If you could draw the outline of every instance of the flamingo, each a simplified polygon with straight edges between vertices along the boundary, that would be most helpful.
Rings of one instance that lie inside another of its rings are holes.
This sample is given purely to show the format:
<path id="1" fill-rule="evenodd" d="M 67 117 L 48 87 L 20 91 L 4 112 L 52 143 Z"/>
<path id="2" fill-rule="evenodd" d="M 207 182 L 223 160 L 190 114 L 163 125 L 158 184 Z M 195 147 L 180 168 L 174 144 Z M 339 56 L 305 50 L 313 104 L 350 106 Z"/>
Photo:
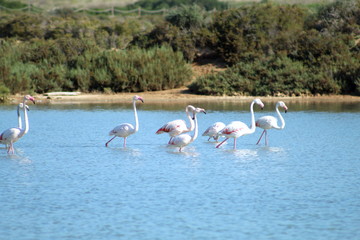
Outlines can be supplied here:
<path id="1" fill-rule="evenodd" d="M 220 137 L 219 133 L 225 126 L 226 125 L 222 122 L 215 122 L 215 123 L 207 128 L 202 135 L 203 136 L 209 136 L 208 140 L 209 142 L 212 137 L 215 141 L 218 141 L 219 136 Z"/>
<path id="2" fill-rule="evenodd" d="M 190 122 L 190 127 L 188 127 L 186 126 L 186 122 L 183 120 L 182 119 L 174 120 L 165 124 L 159 129 L 157 130 L 156 134 L 161 134 L 165 132 L 169 134 L 170 135 L 170 139 L 168 143 L 169 145 L 172 138 L 180 134 L 192 131 L 194 130 L 194 124 L 192 118 L 189 113 L 189 111 L 193 112 L 195 109 L 195 107 L 191 105 L 188 105 L 185 109 L 186 114 Z"/>
<path id="3" fill-rule="evenodd" d="M 260 128 L 264 129 L 257 143 L 258 145 L 261 139 L 265 132 L 265 144 L 268 145 L 267 130 L 270 129 L 274 128 L 275 129 L 280 130 L 284 129 L 285 125 L 285 122 L 278 108 L 281 107 L 285 109 L 285 113 L 286 113 L 288 109 L 284 102 L 282 101 L 278 101 L 276 104 L 276 105 L 275 109 L 279 117 L 281 122 L 281 126 L 278 126 L 278 121 L 275 117 L 271 116 L 264 116 L 260 118 L 256 121 L 256 127 L 260 127 Z"/>
<path id="4" fill-rule="evenodd" d="M 29 95 L 25 95 L 27 96 L 24 96 L 22 105 L 24 110 L 25 128 L 23 129 L 22 127 L 20 114 L 19 109 L 21 105 L 19 103 L 18 108 L 18 119 L 19 127 L 10 128 L 1 133 L 0 138 L 0 142 L 1 144 L 5 144 L 7 147 L 7 153 L 10 154 L 14 154 L 14 149 L 13 144 L 26 134 L 29 130 L 29 125 L 26 105 L 26 101 L 29 100 L 33 102 L 35 105 L 35 98 Z"/>
<path id="5" fill-rule="evenodd" d="M 188 145 L 194 141 L 197 138 L 198 134 L 198 126 L 196 114 L 202 112 L 206 115 L 206 111 L 204 109 L 200 108 L 195 108 L 193 112 L 193 118 L 192 118 L 194 121 L 194 131 L 192 135 L 186 134 L 185 133 L 174 137 L 171 140 L 169 144 L 179 148 L 179 152 L 181 152 L 183 147 L 187 146 Z"/>
<path id="6" fill-rule="evenodd" d="M 139 100 L 142 102 L 144 102 L 143 98 L 139 96 L 135 95 L 132 100 L 134 113 L 135 119 L 135 128 L 132 124 L 128 123 L 124 123 L 117 126 L 112 130 L 109 133 L 110 136 L 115 135 L 107 142 L 106 142 L 105 146 L 108 147 L 108 144 L 116 137 L 123 137 L 124 139 L 124 144 L 123 142 L 124 149 L 126 146 L 126 138 L 132 134 L 136 133 L 138 131 L 139 127 L 138 117 L 136 107 L 136 101 Z"/>
<path id="7" fill-rule="evenodd" d="M 227 138 L 215 147 L 218 148 L 225 142 L 230 138 L 234 138 L 234 145 L 233 149 L 236 149 L 236 140 L 238 137 L 254 133 L 256 128 L 255 123 L 255 118 L 253 108 L 254 104 L 260 105 L 259 106 L 263 109 L 264 105 L 260 99 L 254 99 L 251 104 L 250 106 L 251 118 L 251 126 L 250 128 L 244 123 L 240 121 L 234 121 L 227 125 L 224 129 L 220 131 L 220 135 L 224 136 Z"/>

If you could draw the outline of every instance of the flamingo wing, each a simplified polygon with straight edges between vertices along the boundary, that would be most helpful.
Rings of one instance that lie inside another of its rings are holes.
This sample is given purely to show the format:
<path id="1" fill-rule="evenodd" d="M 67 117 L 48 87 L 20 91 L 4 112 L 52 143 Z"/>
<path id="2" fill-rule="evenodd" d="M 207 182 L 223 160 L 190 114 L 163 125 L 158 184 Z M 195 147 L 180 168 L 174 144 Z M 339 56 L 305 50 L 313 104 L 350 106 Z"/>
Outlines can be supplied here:
<path id="1" fill-rule="evenodd" d="M 256 126 L 264 129 L 279 128 L 278 123 L 277 124 L 278 120 L 275 117 L 271 116 L 262 116 L 264 117 L 260 117 L 256 122 Z"/>
<path id="2" fill-rule="evenodd" d="M 180 135 L 179 135 L 175 137 L 171 140 L 169 144 L 177 147 L 183 147 L 187 145 L 191 142 L 191 136 L 187 134 L 182 134 Z"/>
<path id="3" fill-rule="evenodd" d="M 161 127 L 161 128 L 157 130 L 156 134 L 161 134 L 165 132 L 170 134 L 171 136 L 175 136 L 187 131 L 189 129 L 187 129 L 185 121 L 178 119 L 180 120 L 175 120 L 167 123 Z"/>
<path id="4" fill-rule="evenodd" d="M 221 135 L 226 137 L 229 138 L 236 138 L 246 134 L 246 133 L 249 129 L 249 127 L 244 123 L 240 121 L 233 121 L 222 129 L 221 131 Z"/>
<path id="5" fill-rule="evenodd" d="M 117 126 L 112 130 L 109 133 L 110 137 L 111 135 L 115 135 L 119 137 L 126 137 L 134 133 L 135 129 L 133 125 L 128 123 L 124 123 L 122 124 Z"/>
<path id="6" fill-rule="evenodd" d="M 0 142 L 4 144 L 9 144 L 10 142 L 14 143 L 15 142 L 20 138 L 21 130 L 20 128 L 10 128 L 6 130 L 0 135 Z"/>

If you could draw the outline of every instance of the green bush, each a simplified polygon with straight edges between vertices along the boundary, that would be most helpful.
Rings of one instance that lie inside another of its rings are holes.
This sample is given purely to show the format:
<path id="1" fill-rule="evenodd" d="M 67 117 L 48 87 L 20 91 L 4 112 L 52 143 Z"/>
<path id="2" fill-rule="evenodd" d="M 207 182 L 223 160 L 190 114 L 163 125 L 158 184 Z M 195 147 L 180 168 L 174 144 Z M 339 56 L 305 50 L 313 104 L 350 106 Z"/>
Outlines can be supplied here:
<path id="1" fill-rule="evenodd" d="M 200 94 L 215 95 L 244 95 L 263 96 L 292 95 L 315 94 L 319 93 L 324 94 L 334 94 L 339 93 L 340 87 L 330 76 L 305 66 L 300 62 L 295 62 L 290 59 L 285 57 L 279 58 L 272 58 L 265 60 L 254 61 L 253 63 L 240 63 L 222 72 L 201 77 L 191 84 L 189 86 L 190 91 Z"/>
<path id="2" fill-rule="evenodd" d="M 96 91 L 103 91 L 110 88 L 113 92 L 129 92 L 150 91 L 168 89 L 182 86 L 187 83 L 192 76 L 191 68 L 186 64 L 181 53 L 175 52 L 169 47 L 157 47 L 146 50 L 137 48 L 125 50 L 105 50 L 97 47 L 92 40 L 86 40 L 76 41 L 70 37 L 54 40 L 38 40 L 31 43 L 13 42 L 6 42 L 0 46 L 3 54 L 0 58 L 0 65 L 1 75 L 0 84 L 5 85 L 13 94 L 30 90 L 40 93 L 51 91 L 66 91 L 79 90 L 87 92 Z"/>
<path id="3" fill-rule="evenodd" d="M 229 65 L 233 65 L 241 61 L 245 61 L 250 62 L 265 56 L 280 55 L 286 55 L 297 50 L 294 49 L 297 36 L 302 32 L 304 20 L 306 15 L 304 10 L 300 7 L 287 5 L 283 6 L 267 3 L 265 4 L 247 5 L 237 9 L 233 9 L 216 13 L 214 17 L 212 29 L 217 37 L 217 42 L 216 47 L 219 54 Z"/>

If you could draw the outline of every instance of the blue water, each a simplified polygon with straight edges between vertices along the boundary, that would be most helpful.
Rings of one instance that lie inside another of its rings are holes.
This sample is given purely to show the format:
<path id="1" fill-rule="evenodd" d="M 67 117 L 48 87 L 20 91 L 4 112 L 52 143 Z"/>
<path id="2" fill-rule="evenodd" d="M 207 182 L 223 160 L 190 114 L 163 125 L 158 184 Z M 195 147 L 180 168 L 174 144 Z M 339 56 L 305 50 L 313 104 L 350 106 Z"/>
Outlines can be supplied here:
<path id="1" fill-rule="evenodd" d="M 167 147 L 168 135 L 155 135 L 156 130 L 167 121 L 184 118 L 183 105 L 162 105 L 146 104 L 146 100 L 138 109 L 140 128 L 139 132 L 129 137 L 126 149 L 122 148 L 122 139 L 114 139 L 107 149 L 104 145 L 110 138 L 107 132 L 122 122 L 134 123 L 133 114 L 129 104 L 105 105 L 30 105 L 30 132 L 15 144 L 16 154 L 9 156 L 4 148 L 0 148 L 0 239 L 13 240 L 84 239 L 242 239 L 299 239 L 303 240 L 360 239 L 360 168 L 359 147 L 360 131 L 358 123 L 360 116 L 360 103 L 287 103 L 290 112 L 283 114 L 287 125 L 283 131 L 269 130 L 269 146 L 255 144 L 261 133 L 259 128 L 254 134 L 238 138 L 237 150 L 232 150 L 232 140 L 219 149 L 200 134 L 215 121 L 229 122 L 237 119 L 250 124 L 249 104 L 219 103 L 199 103 L 193 104 L 207 109 L 207 114 L 198 115 L 200 137 L 180 154 L 176 149 Z M 15 106 L 0 106 L 1 121 L 0 125 L 1 131 L 17 124 Z M 264 102 L 267 106 L 263 111 L 256 110 L 256 116 L 274 115 L 273 104 Z"/>

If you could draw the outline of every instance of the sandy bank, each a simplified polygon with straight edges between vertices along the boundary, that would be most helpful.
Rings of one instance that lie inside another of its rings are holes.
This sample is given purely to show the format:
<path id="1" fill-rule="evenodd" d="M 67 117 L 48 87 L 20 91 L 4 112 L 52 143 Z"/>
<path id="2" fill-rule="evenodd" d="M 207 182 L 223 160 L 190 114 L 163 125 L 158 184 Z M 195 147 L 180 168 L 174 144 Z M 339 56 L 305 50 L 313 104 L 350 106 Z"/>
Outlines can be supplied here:
<path id="1" fill-rule="evenodd" d="M 187 93 L 185 88 L 175 89 L 163 91 L 152 92 L 130 93 L 108 94 L 85 94 L 81 93 L 77 94 L 61 94 L 61 93 L 46 95 L 34 95 L 38 104 L 72 104 L 105 103 L 129 102 L 133 95 L 137 95 L 142 96 L 147 103 L 159 103 L 190 102 L 200 102 L 223 101 L 248 101 L 253 99 L 256 97 L 242 96 L 206 96 Z M 288 102 L 311 101 L 336 102 L 342 101 L 343 102 L 360 102 L 360 96 L 338 95 L 332 95 L 330 96 L 316 96 L 294 97 L 258 97 L 265 101 L 276 101 L 283 100 Z M 11 103 L 15 104 L 22 101 L 22 95 L 10 96 Z"/>

